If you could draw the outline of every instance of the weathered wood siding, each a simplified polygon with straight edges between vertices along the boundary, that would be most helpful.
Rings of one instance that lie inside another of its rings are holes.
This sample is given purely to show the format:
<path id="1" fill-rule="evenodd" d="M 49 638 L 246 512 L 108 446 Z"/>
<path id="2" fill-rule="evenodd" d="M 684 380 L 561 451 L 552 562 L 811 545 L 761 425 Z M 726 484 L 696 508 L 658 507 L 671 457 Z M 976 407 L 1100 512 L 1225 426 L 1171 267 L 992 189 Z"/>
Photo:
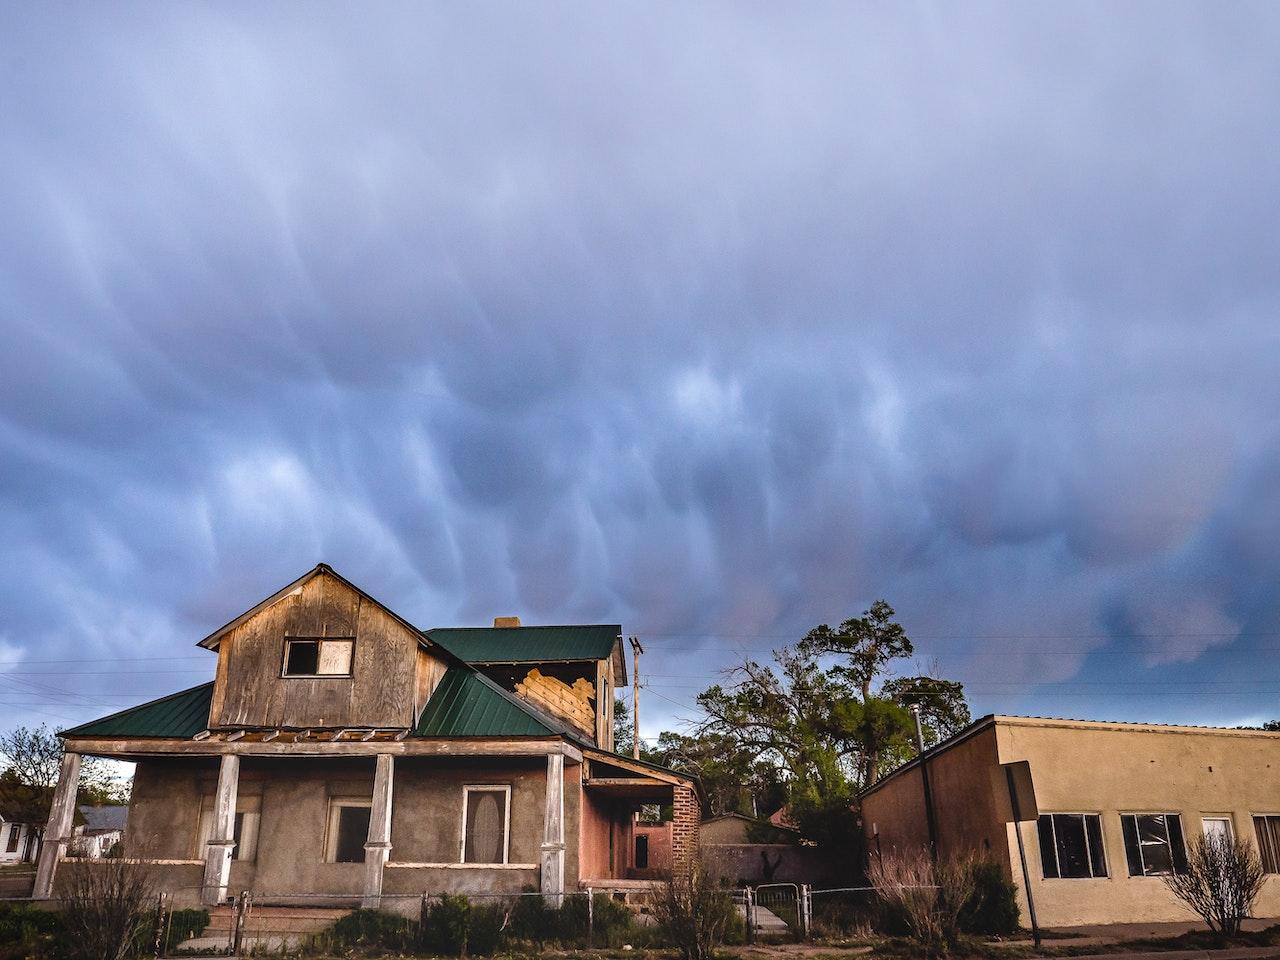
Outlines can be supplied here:
<path id="1" fill-rule="evenodd" d="M 378 606 L 337 580 L 322 574 L 230 631 L 221 641 L 211 716 L 212 726 L 322 727 L 349 726 L 410 727 L 416 720 L 415 710 L 429 694 L 437 672 L 419 668 L 419 637 Z M 351 678 L 285 678 L 281 677 L 285 640 L 290 637 L 355 637 Z"/>

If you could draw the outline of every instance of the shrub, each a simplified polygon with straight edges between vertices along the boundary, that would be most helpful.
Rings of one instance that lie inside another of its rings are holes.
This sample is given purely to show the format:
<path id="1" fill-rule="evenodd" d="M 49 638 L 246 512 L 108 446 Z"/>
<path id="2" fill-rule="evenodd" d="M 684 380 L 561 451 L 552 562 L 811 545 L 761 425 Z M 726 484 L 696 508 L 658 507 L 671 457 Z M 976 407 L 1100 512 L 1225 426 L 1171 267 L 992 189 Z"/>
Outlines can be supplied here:
<path id="1" fill-rule="evenodd" d="M 415 938 L 414 926 L 409 920 L 396 914 L 370 909 L 358 909 L 338 919 L 327 932 L 327 942 L 334 947 L 345 948 L 364 946 L 393 950 L 405 950 L 413 947 Z"/>
<path id="2" fill-rule="evenodd" d="M 507 929 L 508 940 L 539 944 L 560 939 L 560 913 L 540 896 L 526 896 L 519 897 L 510 912 Z"/>
<path id="3" fill-rule="evenodd" d="M 675 875 L 656 893 L 653 903 L 654 915 L 684 960 L 712 960 L 715 949 L 723 943 L 726 935 L 737 916 L 737 909 L 728 893 L 711 882 L 704 868 L 699 865 L 687 872 Z"/>
<path id="4" fill-rule="evenodd" d="M 960 915 L 973 896 L 975 888 L 975 860 L 971 857 L 950 858 L 933 863 L 923 850 L 912 854 L 897 854 L 873 860 L 869 872 L 871 882 L 887 908 L 901 917 L 912 939 L 916 940 L 928 955 L 936 956 L 956 947 L 961 936 Z"/>
<path id="5" fill-rule="evenodd" d="M 210 914 L 204 909 L 181 909 L 172 911 L 167 921 L 166 950 L 171 950 L 179 944 L 202 932 L 210 923 Z"/>
<path id="6" fill-rule="evenodd" d="M 420 934 L 420 945 L 431 952 L 453 956 L 465 956 L 470 930 L 472 907 L 466 896 L 445 894 L 428 906 L 422 919 Z"/>
<path id="7" fill-rule="evenodd" d="M 31 958 L 51 958 L 65 956 L 67 950 L 64 944 L 65 932 L 61 916 L 53 912 L 25 904 L 14 904 L 0 903 L 0 960 L 27 960 Z"/>
<path id="8" fill-rule="evenodd" d="M 489 956 L 498 950 L 502 943 L 508 912 L 502 903 L 489 903 L 482 905 L 472 904 L 470 909 L 466 951 L 468 955 L 479 956 Z"/>
<path id="9" fill-rule="evenodd" d="M 1163 879 L 1170 890 L 1205 920 L 1211 931 L 1223 938 L 1238 935 L 1242 920 L 1250 915 L 1265 878 L 1262 866 L 1249 841 L 1215 835 L 1203 836 L 1193 838 L 1189 845 L 1185 871 L 1167 875 Z"/>
<path id="10" fill-rule="evenodd" d="M 67 932 L 67 945 L 70 956 L 91 960 L 123 960 L 131 954 L 139 938 L 154 933 L 155 901 L 150 873 L 146 865 L 137 859 L 120 858 L 93 862 L 64 864 L 58 875 L 58 892 L 63 904 L 62 918 Z"/>
<path id="11" fill-rule="evenodd" d="M 1001 867 L 991 860 L 980 860 L 973 864 L 974 892 L 961 911 L 959 919 L 960 929 L 966 933 L 991 936 L 1003 936 L 1015 933 L 1019 930 L 1020 915 L 1016 897 L 1017 887 L 1005 874 Z"/>

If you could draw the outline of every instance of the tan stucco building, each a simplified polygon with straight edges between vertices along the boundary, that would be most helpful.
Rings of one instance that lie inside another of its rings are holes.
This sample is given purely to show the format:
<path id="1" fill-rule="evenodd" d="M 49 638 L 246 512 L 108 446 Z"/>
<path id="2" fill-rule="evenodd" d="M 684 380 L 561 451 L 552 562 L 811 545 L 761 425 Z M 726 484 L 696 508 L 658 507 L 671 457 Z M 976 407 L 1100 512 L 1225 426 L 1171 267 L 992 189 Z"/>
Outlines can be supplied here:
<path id="1" fill-rule="evenodd" d="M 879 781 L 862 795 L 862 815 L 870 856 L 929 846 L 929 830 L 922 762 L 931 796 L 937 847 L 941 855 L 977 850 L 995 859 L 1017 883 L 1025 925 L 1027 908 L 1006 765 L 1027 764 L 1031 789 L 1016 788 L 1024 820 L 1019 824 L 1039 923 L 1045 926 L 1194 919 L 1194 915 L 1169 893 L 1160 875 L 1180 868 L 1190 839 L 1207 831 L 1227 832 L 1252 842 L 1269 874 L 1255 911 L 1260 918 L 1280 916 L 1280 732 L 995 716 L 987 716 Z"/>

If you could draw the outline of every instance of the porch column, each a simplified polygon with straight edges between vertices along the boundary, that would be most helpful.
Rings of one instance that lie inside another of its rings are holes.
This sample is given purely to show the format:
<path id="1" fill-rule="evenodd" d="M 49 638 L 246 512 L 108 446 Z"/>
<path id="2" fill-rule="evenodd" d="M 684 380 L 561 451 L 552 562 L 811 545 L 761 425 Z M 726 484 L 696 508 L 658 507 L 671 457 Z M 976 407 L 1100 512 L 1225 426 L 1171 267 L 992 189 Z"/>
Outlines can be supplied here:
<path id="1" fill-rule="evenodd" d="M 52 895 L 53 885 L 58 863 L 64 854 L 72 834 L 73 822 L 81 761 L 80 753 L 64 752 L 49 816 L 40 850 L 33 892 L 34 899 L 49 899 Z"/>
<path id="2" fill-rule="evenodd" d="M 547 754 L 546 799 L 544 819 L 544 838 L 541 847 L 541 890 L 546 898 L 558 905 L 563 899 L 565 876 L 564 801 L 564 755 L 560 752 Z"/>
<path id="3" fill-rule="evenodd" d="M 394 756 L 390 754 L 379 754 L 376 758 L 375 778 L 367 840 L 365 847 L 365 881 L 362 907 L 374 909 L 379 908 L 382 892 L 384 866 L 389 858 L 391 847 L 391 835 Z"/>
<path id="4" fill-rule="evenodd" d="M 235 844 L 234 834 L 238 787 L 239 755 L 224 753 L 221 757 L 217 789 L 212 814 L 210 837 L 207 846 L 201 900 L 207 905 L 216 905 L 227 900 L 231 859 Z"/>
<path id="5" fill-rule="evenodd" d="M 693 870 L 699 861 L 699 834 L 701 819 L 700 800 L 692 787 L 677 785 L 673 791 L 672 862 L 673 874 L 687 874 Z"/>

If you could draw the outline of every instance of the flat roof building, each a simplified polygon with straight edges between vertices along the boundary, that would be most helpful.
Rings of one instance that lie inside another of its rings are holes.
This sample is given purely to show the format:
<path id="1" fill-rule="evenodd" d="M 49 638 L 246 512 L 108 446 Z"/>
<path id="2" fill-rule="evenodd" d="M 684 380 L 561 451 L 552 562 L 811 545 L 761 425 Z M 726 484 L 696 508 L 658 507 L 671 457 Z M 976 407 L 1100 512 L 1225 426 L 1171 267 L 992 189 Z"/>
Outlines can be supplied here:
<path id="1" fill-rule="evenodd" d="M 927 776 L 937 848 L 941 857 L 975 850 L 994 859 L 1018 886 L 1024 926 L 1027 921 L 1026 890 L 1019 859 L 1011 793 L 1016 790 L 1022 810 L 1021 831 L 1037 916 L 1043 926 L 1190 920 L 1196 916 L 1169 892 L 1160 875 L 1183 868 L 1187 843 L 1201 833 L 1218 832 L 1250 840 L 1269 874 L 1254 913 L 1262 918 L 1280 915 L 1280 732 L 1000 716 L 982 718 L 883 778 L 861 794 L 863 823 L 871 856 L 928 848 L 931 830 L 922 769 Z M 1024 763 L 1018 777 L 1008 778 L 1005 766 Z"/>

